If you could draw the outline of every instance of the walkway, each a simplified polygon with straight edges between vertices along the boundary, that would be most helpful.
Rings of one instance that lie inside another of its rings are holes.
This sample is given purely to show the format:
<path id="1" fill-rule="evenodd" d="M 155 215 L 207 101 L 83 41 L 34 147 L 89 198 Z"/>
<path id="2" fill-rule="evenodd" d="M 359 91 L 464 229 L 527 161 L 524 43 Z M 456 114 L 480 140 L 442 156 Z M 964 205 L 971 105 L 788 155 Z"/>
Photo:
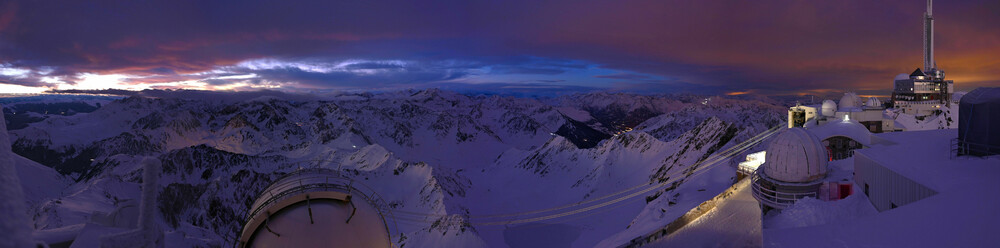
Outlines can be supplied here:
<path id="1" fill-rule="evenodd" d="M 761 214 L 757 201 L 752 197 L 749 185 L 750 180 L 742 180 L 735 185 L 736 189 L 732 195 L 718 202 L 716 206 L 703 215 L 666 237 L 648 245 L 646 247 L 762 247 Z"/>

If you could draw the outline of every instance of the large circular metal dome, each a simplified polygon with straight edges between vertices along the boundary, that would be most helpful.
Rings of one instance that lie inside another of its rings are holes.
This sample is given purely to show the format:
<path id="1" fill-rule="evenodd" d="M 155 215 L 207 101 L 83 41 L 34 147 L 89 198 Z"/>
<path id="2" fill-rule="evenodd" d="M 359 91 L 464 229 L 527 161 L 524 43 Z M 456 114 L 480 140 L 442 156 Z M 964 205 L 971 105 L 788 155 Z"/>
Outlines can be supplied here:
<path id="1" fill-rule="evenodd" d="M 826 148 L 822 144 L 820 140 L 814 135 L 802 128 L 790 128 L 777 136 L 768 147 L 765 160 L 763 173 L 768 177 L 777 180 L 796 183 L 809 182 L 825 177 L 829 159 Z"/>

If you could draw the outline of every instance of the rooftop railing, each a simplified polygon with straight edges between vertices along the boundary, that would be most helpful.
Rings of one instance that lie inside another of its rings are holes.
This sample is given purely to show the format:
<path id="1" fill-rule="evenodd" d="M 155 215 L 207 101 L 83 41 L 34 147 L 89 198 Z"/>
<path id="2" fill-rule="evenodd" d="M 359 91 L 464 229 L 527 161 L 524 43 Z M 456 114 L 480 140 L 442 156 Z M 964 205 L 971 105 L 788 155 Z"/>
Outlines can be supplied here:
<path id="1" fill-rule="evenodd" d="M 966 141 L 956 138 L 951 140 L 951 150 L 950 154 L 952 158 L 959 156 L 967 156 L 965 155 L 978 156 L 982 157 L 989 156 L 1000 155 L 1000 146 L 971 142 Z"/>
<path id="2" fill-rule="evenodd" d="M 807 197 L 818 198 L 818 183 L 782 183 L 776 182 L 762 174 L 762 168 L 758 168 L 751 176 L 751 183 L 752 193 L 755 198 L 763 204 L 778 209 L 783 209 L 792 205 L 800 199 Z M 776 189 L 770 189 L 766 186 L 774 187 Z"/>
<path id="3" fill-rule="evenodd" d="M 310 168 L 297 170 L 281 177 L 273 184 L 260 193 L 251 207 L 245 219 L 247 223 L 253 223 L 255 218 L 267 218 L 261 215 L 262 211 L 266 211 L 271 206 L 287 198 L 304 193 L 313 192 L 334 191 L 346 193 L 353 199 L 360 198 L 373 206 L 382 219 L 387 232 L 391 237 L 399 231 L 390 207 L 376 191 L 364 183 L 342 176 L 338 171 L 322 168 Z"/>

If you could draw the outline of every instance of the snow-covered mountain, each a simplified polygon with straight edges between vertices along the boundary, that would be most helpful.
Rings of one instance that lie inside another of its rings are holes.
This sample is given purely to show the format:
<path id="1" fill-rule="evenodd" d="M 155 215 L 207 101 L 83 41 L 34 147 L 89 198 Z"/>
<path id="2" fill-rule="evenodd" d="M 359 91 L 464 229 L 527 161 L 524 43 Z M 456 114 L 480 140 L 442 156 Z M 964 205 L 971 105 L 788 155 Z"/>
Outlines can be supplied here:
<path id="1" fill-rule="evenodd" d="M 280 176 L 301 167 L 328 167 L 374 189 L 390 204 L 399 233 L 393 241 L 408 247 L 545 246 L 575 246 L 613 245 L 663 225 L 729 186 L 735 170 L 722 165 L 702 174 L 692 174 L 694 164 L 782 122 L 786 108 L 755 100 L 692 97 L 592 93 L 543 100 L 492 96 L 469 96 L 434 89 L 373 94 L 348 94 L 307 100 L 270 96 L 234 101 L 214 101 L 210 99 L 130 97 L 108 103 L 95 111 L 67 116 L 52 116 L 10 132 L 14 152 L 24 157 L 18 169 L 44 171 L 28 173 L 45 179 L 23 181 L 52 183 L 25 186 L 36 230 L 48 232 L 75 230 L 98 214 L 119 211 L 139 197 L 140 159 L 152 155 L 164 162 L 158 208 L 168 244 L 184 246 L 231 245 L 248 208 L 259 192 Z M 564 216 L 556 214 L 580 207 L 535 211 L 579 203 L 594 204 L 614 199 L 604 197 L 666 180 L 678 180 L 665 189 L 649 191 L 608 205 Z M 552 243 L 525 243 L 538 227 L 552 233 Z"/>

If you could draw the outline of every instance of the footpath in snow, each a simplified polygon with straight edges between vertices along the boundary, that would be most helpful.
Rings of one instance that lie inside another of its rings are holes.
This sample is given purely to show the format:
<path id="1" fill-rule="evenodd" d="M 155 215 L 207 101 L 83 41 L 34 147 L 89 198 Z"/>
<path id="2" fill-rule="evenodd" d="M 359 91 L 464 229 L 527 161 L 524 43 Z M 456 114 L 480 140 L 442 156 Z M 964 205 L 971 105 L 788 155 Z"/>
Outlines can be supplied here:
<path id="1" fill-rule="evenodd" d="M 750 180 L 743 180 L 736 184 L 732 196 L 723 199 L 717 203 L 716 207 L 683 227 L 667 237 L 650 244 L 648 247 L 762 247 L 761 214 L 757 201 L 753 198 L 749 186 Z"/>

